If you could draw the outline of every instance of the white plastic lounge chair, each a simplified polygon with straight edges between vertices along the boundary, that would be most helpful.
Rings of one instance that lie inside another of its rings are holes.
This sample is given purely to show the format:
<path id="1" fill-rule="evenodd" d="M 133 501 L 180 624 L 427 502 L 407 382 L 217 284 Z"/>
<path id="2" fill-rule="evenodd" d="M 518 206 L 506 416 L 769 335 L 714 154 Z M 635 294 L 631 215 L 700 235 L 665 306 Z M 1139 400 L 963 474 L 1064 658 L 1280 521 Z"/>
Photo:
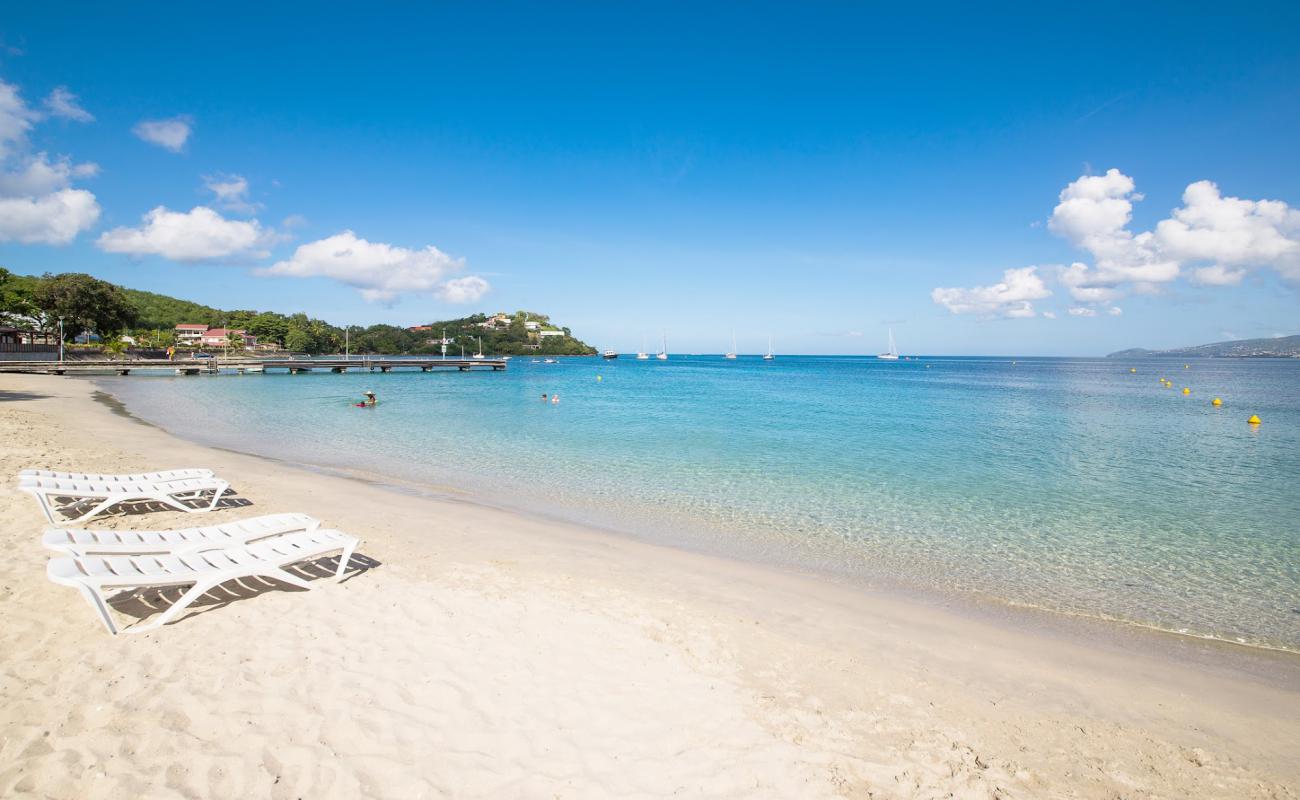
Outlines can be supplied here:
<path id="1" fill-rule="evenodd" d="M 51 524 L 65 525 L 85 520 L 121 503 L 145 501 L 155 501 L 186 512 L 211 511 L 229 487 L 228 482 L 212 477 L 165 481 L 128 482 L 124 481 L 86 481 L 33 477 L 20 480 L 17 488 L 34 496 Z M 55 519 L 53 499 L 62 497 L 73 498 L 75 507 L 93 501 L 99 501 L 88 512 L 62 520 Z M 181 501 L 194 501 L 204 492 L 212 492 L 212 500 L 205 506 L 192 507 Z"/>
<path id="2" fill-rule="evenodd" d="M 82 481 L 139 483 L 137 482 L 157 482 L 215 477 L 211 469 L 192 468 L 130 474 L 113 474 L 83 473 L 38 469 L 23 469 L 18 475 L 19 483 L 28 482 L 34 479 L 52 479 Z"/>
<path id="3" fill-rule="evenodd" d="M 231 580 L 261 576 L 278 580 L 300 588 L 311 589 L 312 583 L 284 570 L 287 566 L 341 550 L 340 562 L 335 577 L 341 578 L 359 540 L 337 530 L 317 529 L 244 545 L 192 552 L 179 555 L 163 554 L 126 556 L 55 557 L 47 564 L 47 576 L 56 583 L 77 588 L 99 616 L 112 635 L 119 632 L 110 614 L 105 592 L 116 589 L 192 585 L 177 601 L 155 619 L 122 632 L 139 633 L 155 629 L 172 620 L 201 596 L 221 584 Z"/>
<path id="4" fill-rule="evenodd" d="M 318 529 L 321 522 L 305 514 L 286 513 L 258 517 L 212 526 L 160 531 L 96 530 L 61 528 L 47 528 L 43 538 L 44 547 L 72 556 L 107 555 L 131 555 L 157 553 L 175 555 L 191 551 L 240 545 L 287 534 Z"/>

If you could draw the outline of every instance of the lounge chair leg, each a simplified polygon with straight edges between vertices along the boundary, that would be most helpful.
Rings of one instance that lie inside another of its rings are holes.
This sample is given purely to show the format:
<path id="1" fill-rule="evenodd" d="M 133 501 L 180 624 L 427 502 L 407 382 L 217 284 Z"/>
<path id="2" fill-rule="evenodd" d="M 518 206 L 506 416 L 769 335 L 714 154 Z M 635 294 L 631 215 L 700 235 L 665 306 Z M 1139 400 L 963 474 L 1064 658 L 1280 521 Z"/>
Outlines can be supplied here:
<path id="1" fill-rule="evenodd" d="M 40 507 L 49 521 L 53 525 L 58 525 L 59 523 L 54 517 L 51 503 L 48 495 L 43 493 L 35 495 L 39 502 Z"/>
<path id="2" fill-rule="evenodd" d="M 99 514 L 116 505 L 120 502 L 120 498 L 113 497 L 109 497 L 99 503 L 90 511 L 80 516 L 68 520 L 65 524 L 70 524 L 83 521 Z"/>
<path id="3" fill-rule="evenodd" d="M 154 620 L 142 625 L 125 629 L 123 633 L 141 633 L 151 631 L 168 623 L 201 596 L 223 582 L 225 578 L 217 578 L 197 583 L 183 594 L 180 598 Z"/>
<path id="4" fill-rule="evenodd" d="M 209 511 L 215 509 L 224 492 L 230 487 L 227 484 L 215 490 L 213 498 L 208 508 Z"/>
<path id="5" fill-rule="evenodd" d="M 340 556 L 340 562 L 335 577 L 336 580 L 341 580 L 344 576 L 351 557 L 355 549 L 356 543 L 352 543 L 344 548 Z"/>
<path id="6" fill-rule="evenodd" d="M 96 612 L 108 630 L 110 634 L 115 635 L 119 632 L 112 619 L 106 601 L 93 589 L 83 584 L 78 587 L 82 595 Z"/>

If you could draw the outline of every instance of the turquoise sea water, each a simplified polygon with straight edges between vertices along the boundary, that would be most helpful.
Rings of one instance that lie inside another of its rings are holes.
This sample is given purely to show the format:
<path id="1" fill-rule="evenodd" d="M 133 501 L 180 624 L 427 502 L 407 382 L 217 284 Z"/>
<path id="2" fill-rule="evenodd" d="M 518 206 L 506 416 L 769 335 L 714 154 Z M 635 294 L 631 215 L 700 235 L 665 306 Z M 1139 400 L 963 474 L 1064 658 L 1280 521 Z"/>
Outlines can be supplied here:
<path id="1" fill-rule="evenodd" d="M 242 450 L 326 466 L 352 468 L 467 491 L 490 502 L 535 509 L 670 544 L 820 569 L 923 589 L 961 593 L 1300 652 L 1300 360 L 1200 360 L 1192 362 L 1032 359 L 929 358 L 893 363 L 846 357 L 740 357 L 696 356 L 657 361 L 570 359 L 549 366 L 516 357 L 506 373 L 373 373 L 103 379 L 102 383 L 140 417 L 187 437 Z M 370 410 L 350 406 L 365 388 L 377 391 L 381 404 Z M 542 392 L 561 395 L 558 406 L 540 401 Z M 1245 423 L 1252 413 L 1264 419 L 1258 428 Z"/>

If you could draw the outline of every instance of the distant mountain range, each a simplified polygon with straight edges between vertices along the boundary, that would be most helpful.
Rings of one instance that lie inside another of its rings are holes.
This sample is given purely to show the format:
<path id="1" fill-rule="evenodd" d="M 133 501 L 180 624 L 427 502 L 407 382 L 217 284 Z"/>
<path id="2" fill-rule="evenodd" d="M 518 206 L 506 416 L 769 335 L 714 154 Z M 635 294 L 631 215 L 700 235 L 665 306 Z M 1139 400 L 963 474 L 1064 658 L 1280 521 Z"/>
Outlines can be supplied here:
<path id="1" fill-rule="evenodd" d="M 1110 353 L 1107 358 L 1156 357 L 1218 357 L 1229 358 L 1300 357 L 1300 335 L 1294 336 L 1227 341 L 1188 347 L 1160 350 L 1136 348 Z"/>

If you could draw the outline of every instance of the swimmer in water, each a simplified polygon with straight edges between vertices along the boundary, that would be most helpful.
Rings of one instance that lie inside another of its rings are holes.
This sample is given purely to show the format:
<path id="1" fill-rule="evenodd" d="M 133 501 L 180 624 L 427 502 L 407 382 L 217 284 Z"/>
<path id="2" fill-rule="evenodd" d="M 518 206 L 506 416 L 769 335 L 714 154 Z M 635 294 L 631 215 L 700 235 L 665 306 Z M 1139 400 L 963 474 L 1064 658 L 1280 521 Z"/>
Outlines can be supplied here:
<path id="1" fill-rule="evenodd" d="M 548 399 L 548 394 L 546 393 L 542 393 L 541 397 L 541 401 L 545 403 Z"/>
<path id="2" fill-rule="evenodd" d="M 373 391 L 367 391 L 363 393 L 363 401 L 356 404 L 357 407 L 369 407 L 377 405 L 377 399 Z"/>
<path id="3" fill-rule="evenodd" d="M 551 399 L 551 403 L 554 404 L 558 404 L 560 401 L 558 395 L 553 395 Z"/>

